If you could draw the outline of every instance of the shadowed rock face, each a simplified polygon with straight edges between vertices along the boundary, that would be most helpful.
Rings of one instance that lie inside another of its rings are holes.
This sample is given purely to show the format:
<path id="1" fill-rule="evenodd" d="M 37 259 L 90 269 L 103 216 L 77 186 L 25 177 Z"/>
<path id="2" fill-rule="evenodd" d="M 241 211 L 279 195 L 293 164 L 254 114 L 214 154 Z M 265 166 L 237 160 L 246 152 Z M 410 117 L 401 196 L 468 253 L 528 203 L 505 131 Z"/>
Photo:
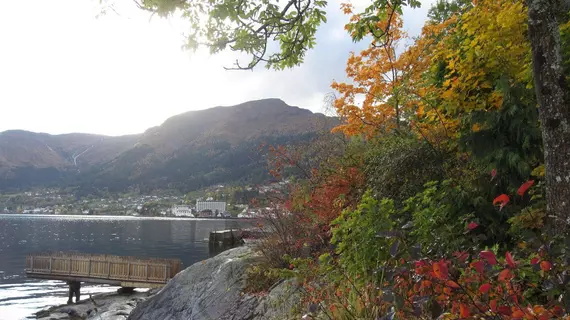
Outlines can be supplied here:
<path id="1" fill-rule="evenodd" d="M 247 267 L 259 261 L 259 257 L 248 247 L 239 247 L 222 253 L 215 257 L 193 265 L 181 272 L 174 278 L 155 296 L 141 303 L 133 310 L 128 319 L 137 320 L 172 320 L 176 319 L 195 320 L 214 319 L 218 320 L 259 319 L 288 319 L 294 307 L 298 304 L 299 296 L 290 282 L 285 282 L 277 286 L 265 297 L 254 296 L 241 293 L 246 285 L 245 272 Z"/>

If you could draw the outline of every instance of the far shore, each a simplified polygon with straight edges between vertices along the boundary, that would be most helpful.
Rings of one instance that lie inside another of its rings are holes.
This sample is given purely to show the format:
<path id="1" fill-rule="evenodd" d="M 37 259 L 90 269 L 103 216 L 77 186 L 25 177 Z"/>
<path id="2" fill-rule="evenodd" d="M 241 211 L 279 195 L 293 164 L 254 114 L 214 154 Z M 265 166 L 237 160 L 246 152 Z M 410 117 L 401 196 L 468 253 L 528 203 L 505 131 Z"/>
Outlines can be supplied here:
<path id="1" fill-rule="evenodd" d="M 126 220 L 148 219 L 149 220 L 192 220 L 203 221 L 234 220 L 242 221 L 255 220 L 259 218 L 240 218 L 236 217 L 222 218 L 210 217 L 212 218 L 201 218 L 181 216 L 143 216 L 121 215 L 83 215 L 79 214 L 73 215 L 66 215 L 44 214 L 30 214 L 8 213 L 0 213 L 0 217 L 26 217 L 49 218 L 51 217 L 56 218 L 82 218 L 89 219 L 96 218 L 100 219 L 105 218 L 118 218 Z"/>

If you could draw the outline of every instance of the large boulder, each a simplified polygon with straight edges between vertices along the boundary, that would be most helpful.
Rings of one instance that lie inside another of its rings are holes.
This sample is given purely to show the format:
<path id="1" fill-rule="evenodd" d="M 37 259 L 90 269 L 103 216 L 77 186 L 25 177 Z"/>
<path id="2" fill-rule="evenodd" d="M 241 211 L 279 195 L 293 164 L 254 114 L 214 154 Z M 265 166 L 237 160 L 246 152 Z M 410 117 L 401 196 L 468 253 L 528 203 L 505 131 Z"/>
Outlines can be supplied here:
<path id="1" fill-rule="evenodd" d="M 265 296 L 243 294 L 243 290 L 246 285 L 246 269 L 251 265 L 260 261 L 260 256 L 249 247 L 239 247 L 224 252 L 212 258 L 192 265 L 178 274 L 156 295 L 137 305 L 128 318 L 132 320 L 173 320 L 177 319 L 190 320 L 257 320 L 276 319 L 283 320 L 289 318 L 288 314 L 298 305 L 299 297 L 294 281 L 285 281 L 277 285 Z"/>

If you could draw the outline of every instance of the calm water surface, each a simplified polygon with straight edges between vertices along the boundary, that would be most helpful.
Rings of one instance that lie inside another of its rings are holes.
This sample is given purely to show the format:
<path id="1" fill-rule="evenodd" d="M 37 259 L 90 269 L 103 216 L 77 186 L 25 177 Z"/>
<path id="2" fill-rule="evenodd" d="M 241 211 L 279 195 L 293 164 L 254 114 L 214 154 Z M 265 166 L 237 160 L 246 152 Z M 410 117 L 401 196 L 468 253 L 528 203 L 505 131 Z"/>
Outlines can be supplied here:
<path id="1" fill-rule="evenodd" d="M 0 320 L 23 319 L 46 307 L 67 303 L 67 287 L 64 282 L 27 279 L 24 272 L 26 254 L 50 251 L 75 251 L 87 253 L 139 256 L 145 257 L 178 258 L 187 266 L 207 258 L 213 254 L 209 252 L 207 240 L 210 231 L 250 226 L 248 221 L 228 220 L 186 219 L 91 216 L 44 216 L 22 215 L 0 215 Z M 93 293 L 114 291 L 118 287 L 82 284 L 82 299 Z"/>

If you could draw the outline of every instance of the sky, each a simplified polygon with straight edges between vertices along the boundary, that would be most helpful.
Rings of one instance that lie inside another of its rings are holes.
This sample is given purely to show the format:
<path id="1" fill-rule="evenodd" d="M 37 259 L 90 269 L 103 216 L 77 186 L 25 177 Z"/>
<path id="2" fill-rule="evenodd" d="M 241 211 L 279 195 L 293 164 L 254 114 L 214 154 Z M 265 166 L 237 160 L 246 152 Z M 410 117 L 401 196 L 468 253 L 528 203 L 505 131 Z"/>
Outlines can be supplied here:
<path id="1" fill-rule="evenodd" d="M 219 106 L 229 106 L 252 100 L 267 98 L 280 98 L 290 105 L 298 106 L 316 112 L 326 112 L 323 101 L 333 80 L 341 81 L 346 79 L 344 73 L 347 59 L 351 51 L 357 52 L 365 48 L 365 43 L 354 44 L 343 28 L 348 19 L 339 10 L 340 0 L 330 0 L 327 10 L 328 23 L 322 26 L 317 35 L 317 47 L 307 54 L 304 64 L 291 70 L 275 71 L 258 68 L 253 71 L 226 71 L 223 67 L 232 65 L 236 57 L 235 53 L 227 51 L 212 57 L 203 50 L 192 53 L 181 49 L 184 39 L 182 33 L 186 31 L 184 21 L 176 17 L 162 19 L 137 9 L 130 0 L 116 0 L 116 12 L 110 11 L 101 16 L 99 0 L 32 0 L 20 1 L 0 0 L 0 131 L 16 129 L 55 134 L 78 132 L 112 135 L 136 134 L 160 124 L 170 117 L 187 111 L 204 109 Z M 421 9 L 405 9 L 404 14 L 404 28 L 412 35 L 418 35 L 432 0 L 423 0 Z M 367 0 L 357 0 L 362 4 Z"/>

